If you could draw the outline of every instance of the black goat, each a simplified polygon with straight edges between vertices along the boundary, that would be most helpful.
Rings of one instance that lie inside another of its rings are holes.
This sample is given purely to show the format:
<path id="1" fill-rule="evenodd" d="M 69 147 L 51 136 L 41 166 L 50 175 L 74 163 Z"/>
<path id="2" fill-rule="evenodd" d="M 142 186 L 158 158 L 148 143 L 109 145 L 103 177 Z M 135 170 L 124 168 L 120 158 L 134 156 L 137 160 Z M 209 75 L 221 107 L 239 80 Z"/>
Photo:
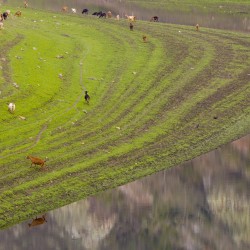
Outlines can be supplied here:
<path id="1" fill-rule="evenodd" d="M 88 14 L 88 9 L 83 9 L 82 12 L 82 14 Z"/>
<path id="2" fill-rule="evenodd" d="M 150 21 L 157 22 L 159 21 L 159 17 L 157 16 L 153 16 L 150 20 Z"/>
<path id="3" fill-rule="evenodd" d="M 99 18 L 103 18 L 102 17 L 106 18 L 106 13 L 102 12 L 99 16 Z"/>
<path id="4" fill-rule="evenodd" d="M 5 21 L 9 15 L 9 13 L 8 12 L 4 12 L 2 15 L 4 19 Z"/>
<path id="5" fill-rule="evenodd" d="M 85 91 L 85 97 L 84 97 L 86 102 L 88 103 L 86 104 L 89 104 L 90 96 L 88 95 L 88 91 Z"/>

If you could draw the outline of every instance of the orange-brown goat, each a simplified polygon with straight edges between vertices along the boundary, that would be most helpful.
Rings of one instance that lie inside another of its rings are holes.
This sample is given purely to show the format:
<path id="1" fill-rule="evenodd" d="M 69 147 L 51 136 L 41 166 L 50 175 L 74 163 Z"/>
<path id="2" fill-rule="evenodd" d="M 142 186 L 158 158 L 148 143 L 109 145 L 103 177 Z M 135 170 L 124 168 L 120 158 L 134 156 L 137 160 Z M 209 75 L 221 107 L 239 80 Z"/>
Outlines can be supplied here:
<path id="1" fill-rule="evenodd" d="M 62 8 L 62 12 L 68 12 L 68 7 L 67 6 L 63 6 Z"/>
<path id="2" fill-rule="evenodd" d="M 21 11 L 18 11 L 13 15 L 16 16 L 20 17 L 21 15 Z"/>
<path id="3" fill-rule="evenodd" d="M 33 220 L 31 223 L 28 223 L 28 226 L 31 227 L 40 225 L 45 223 L 46 222 L 47 222 L 44 214 L 42 217 L 37 218 L 37 217 L 34 219 Z"/>
<path id="4" fill-rule="evenodd" d="M 26 158 L 31 160 L 31 167 L 34 163 L 34 165 L 40 165 L 42 168 L 45 164 L 46 160 L 43 160 L 39 158 L 31 156 L 26 156 L 28 157 Z"/>

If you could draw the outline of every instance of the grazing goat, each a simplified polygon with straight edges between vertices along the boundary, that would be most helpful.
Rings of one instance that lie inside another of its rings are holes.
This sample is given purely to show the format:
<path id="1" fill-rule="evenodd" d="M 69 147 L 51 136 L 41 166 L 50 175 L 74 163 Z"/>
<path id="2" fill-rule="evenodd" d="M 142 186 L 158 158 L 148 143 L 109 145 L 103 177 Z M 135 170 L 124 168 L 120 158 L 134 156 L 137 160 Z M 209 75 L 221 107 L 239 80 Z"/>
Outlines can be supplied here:
<path id="1" fill-rule="evenodd" d="M 143 42 L 147 42 L 147 38 L 144 34 L 143 36 L 142 39 L 143 37 Z"/>
<path id="2" fill-rule="evenodd" d="M 11 13 L 7 11 L 2 14 L 4 20 L 8 19 L 7 18 L 10 14 Z"/>
<path id="3" fill-rule="evenodd" d="M 27 156 L 26 158 L 31 160 L 31 167 L 34 163 L 34 165 L 40 165 L 42 168 L 45 164 L 46 160 L 43 160 L 39 158 L 31 156 Z"/>
<path id="4" fill-rule="evenodd" d="M 24 7 L 27 8 L 28 6 L 28 5 L 27 1 L 24 1 Z"/>
<path id="5" fill-rule="evenodd" d="M 151 23 L 153 21 L 154 22 L 158 22 L 159 21 L 159 17 L 158 16 L 154 16 L 150 19 Z"/>
<path id="6" fill-rule="evenodd" d="M 131 22 L 129 26 L 131 31 L 133 31 L 133 24 Z"/>
<path id="7" fill-rule="evenodd" d="M 136 21 L 136 17 L 135 16 L 131 16 L 125 15 L 125 16 L 128 20 L 129 21 L 133 21 L 131 22 Z"/>
<path id="8" fill-rule="evenodd" d="M 88 9 L 83 9 L 82 12 L 82 14 L 88 14 Z"/>
<path id="9" fill-rule="evenodd" d="M 86 104 L 89 104 L 90 96 L 88 95 L 88 91 L 85 91 L 85 97 L 84 97 L 86 102 L 88 103 Z"/>
<path id="10" fill-rule="evenodd" d="M 107 12 L 107 17 L 110 18 L 112 18 L 112 12 L 110 11 Z"/>
<path id="11" fill-rule="evenodd" d="M 106 18 L 106 13 L 102 12 L 99 16 L 99 18 L 103 18 L 102 17 Z"/>
<path id="12" fill-rule="evenodd" d="M 15 16 L 20 17 L 21 15 L 21 11 L 17 11 L 14 15 Z"/>
<path id="13" fill-rule="evenodd" d="M 195 28 L 196 26 L 196 31 L 199 31 L 199 24 L 196 24 Z"/>
<path id="14" fill-rule="evenodd" d="M 15 110 L 15 104 L 13 103 L 9 103 L 8 105 L 8 109 L 10 113 L 13 113 Z"/>
<path id="15" fill-rule="evenodd" d="M 31 227 L 40 225 L 45 223 L 46 222 L 48 221 L 46 219 L 44 214 L 42 217 L 37 218 L 36 216 L 35 220 L 34 218 L 31 223 L 28 223 L 28 226 Z"/>
<path id="16" fill-rule="evenodd" d="M 62 8 L 62 12 L 67 12 L 68 11 L 68 7 L 67 6 L 63 6 Z"/>

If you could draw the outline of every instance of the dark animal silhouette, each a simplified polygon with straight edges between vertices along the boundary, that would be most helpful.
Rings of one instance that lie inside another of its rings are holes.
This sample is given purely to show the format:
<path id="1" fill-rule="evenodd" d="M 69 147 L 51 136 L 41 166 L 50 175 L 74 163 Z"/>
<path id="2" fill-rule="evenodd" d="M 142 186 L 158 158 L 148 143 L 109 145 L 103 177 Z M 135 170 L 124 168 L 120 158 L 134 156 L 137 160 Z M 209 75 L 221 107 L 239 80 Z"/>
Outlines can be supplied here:
<path id="1" fill-rule="evenodd" d="M 106 18 L 106 13 L 102 12 L 99 16 L 99 18 L 103 18 L 102 17 Z"/>
<path id="2" fill-rule="evenodd" d="M 45 223 L 46 222 L 48 221 L 46 219 L 44 214 L 42 217 L 37 218 L 36 216 L 35 220 L 34 218 L 31 223 L 28 223 L 28 226 L 31 227 L 40 225 Z"/>
<path id="3" fill-rule="evenodd" d="M 96 15 L 100 12 L 95 12 L 91 15 Z"/>
<path id="4" fill-rule="evenodd" d="M 89 94 L 88 96 L 88 91 L 85 91 L 85 97 L 84 97 L 86 102 L 89 104 L 90 98 Z"/>
<path id="5" fill-rule="evenodd" d="M 150 21 L 157 22 L 159 21 L 159 17 L 157 16 L 153 16 L 150 20 Z"/>
<path id="6" fill-rule="evenodd" d="M 147 38 L 144 34 L 143 36 L 142 39 L 143 37 L 143 42 L 147 42 Z"/>
<path id="7" fill-rule="evenodd" d="M 4 12 L 2 15 L 4 19 L 5 21 L 9 15 L 9 13 L 8 12 Z"/>
<path id="8" fill-rule="evenodd" d="M 82 12 L 82 14 L 88 14 L 88 9 L 83 9 Z"/>
<path id="9" fill-rule="evenodd" d="M 133 24 L 131 22 L 129 26 L 131 31 L 133 30 Z"/>
<path id="10" fill-rule="evenodd" d="M 96 17 L 97 16 L 99 16 L 104 12 L 100 11 L 99 12 L 95 12 Z"/>

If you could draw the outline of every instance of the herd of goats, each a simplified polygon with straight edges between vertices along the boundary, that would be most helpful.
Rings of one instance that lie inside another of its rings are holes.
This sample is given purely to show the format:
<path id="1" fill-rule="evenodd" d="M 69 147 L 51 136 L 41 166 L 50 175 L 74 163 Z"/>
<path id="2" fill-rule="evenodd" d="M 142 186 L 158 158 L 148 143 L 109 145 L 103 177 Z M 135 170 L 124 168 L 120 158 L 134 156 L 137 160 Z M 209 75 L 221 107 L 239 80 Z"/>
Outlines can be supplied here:
<path id="1" fill-rule="evenodd" d="M 106 12 L 108 13 L 101 11 L 97 11 L 99 12 L 95 12 L 91 14 L 100 18 L 112 18 L 113 16 L 112 12 L 110 11 Z M 136 17 L 133 15 L 130 16 L 126 15 L 125 16 L 128 20 L 132 22 L 136 20 Z M 157 16 L 153 16 L 150 20 L 150 21 L 157 22 L 159 21 L 159 17 Z M 69 12 L 69 10 L 68 6 L 63 6 L 62 8 L 62 12 Z M 89 10 L 85 8 L 84 8 L 81 13 L 84 14 L 89 14 Z M 73 13 L 77 13 L 77 10 L 75 8 L 71 8 L 71 12 Z M 119 13 L 117 16 L 116 14 L 116 19 L 119 20 L 120 18 Z"/>

